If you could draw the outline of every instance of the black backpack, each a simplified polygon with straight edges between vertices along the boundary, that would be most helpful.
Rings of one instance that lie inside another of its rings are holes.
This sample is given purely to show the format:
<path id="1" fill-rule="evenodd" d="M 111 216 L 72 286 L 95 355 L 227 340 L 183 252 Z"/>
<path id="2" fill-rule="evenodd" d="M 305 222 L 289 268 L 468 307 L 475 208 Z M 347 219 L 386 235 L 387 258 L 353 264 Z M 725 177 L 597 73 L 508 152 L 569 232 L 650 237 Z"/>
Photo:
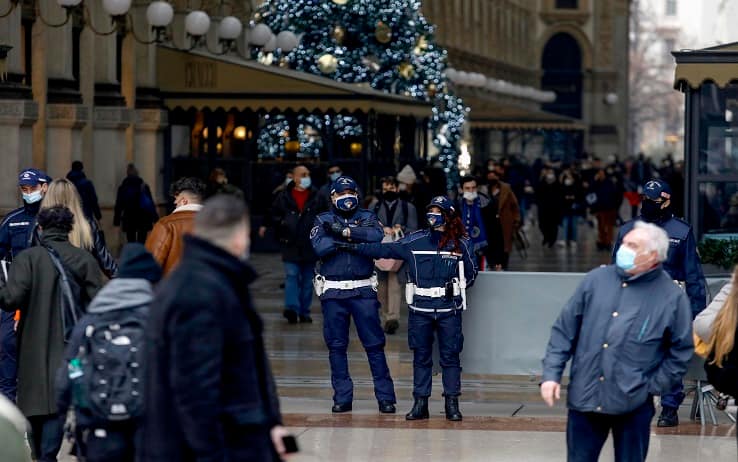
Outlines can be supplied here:
<path id="1" fill-rule="evenodd" d="M 144 409 L 143 392 L 144 331 L 148 315 L 147 308 L 141 307 L 87 315 L 89 321 L 86 325 L 81 343 L 76 356 L 72 361 L 79 369 L 72 380 L 73 404 L 79 410 L 86 412 L 93 422 L 102 424 L 113 421 L 122 421 L 140 417 Z"/>

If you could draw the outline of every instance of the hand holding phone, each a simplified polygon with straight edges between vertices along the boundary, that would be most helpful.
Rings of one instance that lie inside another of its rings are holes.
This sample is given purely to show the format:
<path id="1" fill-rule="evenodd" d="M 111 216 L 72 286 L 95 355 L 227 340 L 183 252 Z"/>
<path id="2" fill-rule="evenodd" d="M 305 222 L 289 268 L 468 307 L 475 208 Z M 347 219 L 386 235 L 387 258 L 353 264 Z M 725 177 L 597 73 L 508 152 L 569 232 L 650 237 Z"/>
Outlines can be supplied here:
<path id="1" fill-rule="evenodd" d="M 288 431 L 283 426 L 276 426 L 271 430 L 270 434 L 274 447 L 278 454 L 281 456 L 298 452 L 298 448 L 296 440 L 294 436 L 290 435 Z"/>

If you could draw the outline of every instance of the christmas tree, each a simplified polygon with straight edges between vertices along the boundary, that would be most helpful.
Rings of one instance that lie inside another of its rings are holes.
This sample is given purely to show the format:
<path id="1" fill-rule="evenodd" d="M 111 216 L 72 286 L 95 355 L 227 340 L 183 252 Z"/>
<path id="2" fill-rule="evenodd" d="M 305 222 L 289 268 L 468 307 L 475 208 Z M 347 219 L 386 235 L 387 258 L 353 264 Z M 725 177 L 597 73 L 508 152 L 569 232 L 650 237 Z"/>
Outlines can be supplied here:
<path id="1" fill-rule="evenodd" d="M 329 77 L 341 82 L 352 83 L 368 83 L 375 89 L 408 96 L 433 103 L 433 112 L 430 125 L 441 162 L 446 173 L 448 190 L 453 190 L 458 184 L 458 149 L 467 110 L 462 101 L 450 91 L 444 75 L 447 59 L 447 51 L 435 43 L 434 28 L 422 15 L 420 1 L 414 0 L 267 0 L 259 8 L 254 17 L 254 23 L 264 22 L 275 34 L 287 30 L 301 37 L 299 45 L 288 54 L 280 57 L 280 50 L 275 51 L 275 61 L 301 71 Z"/>

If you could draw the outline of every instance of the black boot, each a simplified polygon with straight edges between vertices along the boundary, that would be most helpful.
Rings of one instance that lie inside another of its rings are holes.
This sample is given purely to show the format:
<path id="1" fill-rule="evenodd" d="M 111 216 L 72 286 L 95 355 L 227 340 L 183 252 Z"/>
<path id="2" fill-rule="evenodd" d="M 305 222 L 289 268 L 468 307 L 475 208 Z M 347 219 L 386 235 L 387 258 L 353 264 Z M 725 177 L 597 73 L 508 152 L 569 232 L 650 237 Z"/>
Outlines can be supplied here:
<path id="1" fill-rule="evenodd" d="M 670 407 L 662 406 L 662 412 L 658 420 L 657 425 L 659 427 L 675 427 L 679 425 L 678 413 L 678 409 Z"/>
<path id="2" fill-rule="evenodd" d="M 463 417 L 459 409 L 459 404 L 457 396 L 446 396 L 445 399 L 445 409 L 446 419 L 450 421 L 461 421 Z"/>
<path id="3" fill-rule="evenodd" d="M 428 397 L 419 397 L 415 399 L 413 407 L 409 413 L 405 415 L 406 420 L 420 420 L 429 419 L 428 401 Z"/>

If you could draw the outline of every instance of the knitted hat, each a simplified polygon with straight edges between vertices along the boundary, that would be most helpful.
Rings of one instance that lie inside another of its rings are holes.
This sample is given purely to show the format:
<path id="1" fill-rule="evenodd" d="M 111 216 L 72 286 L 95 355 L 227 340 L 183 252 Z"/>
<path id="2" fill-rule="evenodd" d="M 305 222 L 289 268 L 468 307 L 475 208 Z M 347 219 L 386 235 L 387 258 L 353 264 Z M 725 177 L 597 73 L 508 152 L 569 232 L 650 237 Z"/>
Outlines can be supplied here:
<path id="1" fill-rule="evenodd" d="M 123 279 L 145 279 L 152 283 L 157 283 L 162 277 L 162 270 L 160 266 L 154 258 L 141 243 L 129 243 L 122 249 L 117 277 Z"/>
<path id="2" fill-rule="evenodd" d="M 416 176 L 414 170 L 409 164 L 404 166 L 400 171 L 397 176 L 397 180 L 402 183 L 409 184 L 414 184 L 416 180 Z"/>

